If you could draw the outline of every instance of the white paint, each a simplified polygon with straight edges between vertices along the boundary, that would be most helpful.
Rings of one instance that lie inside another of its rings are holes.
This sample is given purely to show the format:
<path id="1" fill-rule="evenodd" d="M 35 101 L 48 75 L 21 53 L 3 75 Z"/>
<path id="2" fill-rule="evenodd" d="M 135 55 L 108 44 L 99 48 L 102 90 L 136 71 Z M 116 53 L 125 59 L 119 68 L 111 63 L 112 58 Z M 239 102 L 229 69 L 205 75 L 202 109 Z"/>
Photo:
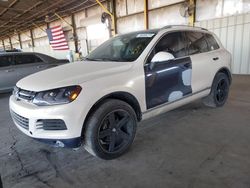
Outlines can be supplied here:
<path id="1" fill-rule="evenodd" d="M 165 52 L 161 51 L 163 52 L 159 52 L 155 54 L 151 61 L 152 62 L 161 62 L 168 61 L 174 59 L 174 57 L 171 53 Z"/>

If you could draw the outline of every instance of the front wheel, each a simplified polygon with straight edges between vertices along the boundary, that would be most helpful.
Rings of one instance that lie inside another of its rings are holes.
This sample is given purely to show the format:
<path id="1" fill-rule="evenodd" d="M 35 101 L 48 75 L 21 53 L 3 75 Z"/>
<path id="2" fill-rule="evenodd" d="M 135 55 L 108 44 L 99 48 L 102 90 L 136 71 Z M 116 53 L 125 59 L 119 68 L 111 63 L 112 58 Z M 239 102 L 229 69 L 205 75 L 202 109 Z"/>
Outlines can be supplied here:
<path id="1" fill-rule="evenodd" d="M 218 73 L 215 77 L 213 82 L 210 94 L 205 99 L 204 97 L 203 102 L 206 106 L 213 107 L 219 107 L 223 106 L 226 102 L 228 97 L 230 83 L 229 85 L 229 79 L 227 75 L 223 73 Z"/>
<path id="2" fill-rule="evenodd" d="M 84 140 L 84 146 L 87 151 L 93 155 L 106 160 L 117 158 L 126 152 L 133 141 L 135 136 L 137 124 L 137 120 L 136 115 L 132 107 L 128 104 L 120 100 L 112 99 L 108 99 L 101 104 L 90 116 L 87 121 L 85 129 Z"/>

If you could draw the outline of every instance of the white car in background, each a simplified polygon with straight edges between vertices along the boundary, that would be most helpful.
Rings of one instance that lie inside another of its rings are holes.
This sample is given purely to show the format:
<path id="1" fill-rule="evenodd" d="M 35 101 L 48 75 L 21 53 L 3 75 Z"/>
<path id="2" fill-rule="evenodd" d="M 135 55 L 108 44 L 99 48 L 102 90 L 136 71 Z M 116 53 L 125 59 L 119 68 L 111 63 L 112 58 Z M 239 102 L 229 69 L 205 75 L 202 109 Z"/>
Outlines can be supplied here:
<path id="1" fill-rule="evenodd" d="M 134 139 L 138 122 L 168 111 L 198 99 L 203 98 L 205 104 L 214 107 L 219 107 L 224 105 L 227 99 L 231 80 L 230 66 L 231 60 L 231 55 L 221 44 L 217 37 L 212 33 L 204 29 L 185 26 L 168 26 L 160 29 L 135 32 L 114 37 L 97 48 L 87 56 L 85 62 L 64 65 L 34 74 L 23 79 L 18 82 L 9 102 L 11 115 L 17 127 L 27 135 L 38 140 L 62 147 L 78 147 L 83 143 L 84 147 L 92 154 L 103 159 L 113 159 L 121 155 L 128 150 Z"/>

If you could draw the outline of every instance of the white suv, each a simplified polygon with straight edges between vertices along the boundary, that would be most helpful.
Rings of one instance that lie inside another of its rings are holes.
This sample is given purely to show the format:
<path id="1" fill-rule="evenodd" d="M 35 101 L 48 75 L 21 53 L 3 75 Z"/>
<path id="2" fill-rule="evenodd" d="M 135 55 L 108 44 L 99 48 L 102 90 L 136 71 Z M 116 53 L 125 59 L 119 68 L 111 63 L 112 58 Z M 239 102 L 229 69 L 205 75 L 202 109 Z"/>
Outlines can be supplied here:
<path id="1" fill-rule="evenodd" d="M 204 29 L 185 26 L 168 26 L 160 29 L 135 32 L 114 37 L 97 48 L 87 56 L 84 62 L 68 64 L 47 70 L 28 76 L 17 83 L 10 100 L 10 111 L 15 124 L 22 132 L 31 137 L 60 147 L 69 147 L 76 148 L 83 144 L 87 151 L 94 155 L 104 159 L 112 159 L 118 157 L 128 150 L 134 139 L 136 131 L 137 122 L 168 111 L 203 97 L 205 105 L 216 107 L 223 106 L 226 101 L 231 81 L 230 65 L 231 55 L 221 44 L 217 37 L 212 33 Z"/>

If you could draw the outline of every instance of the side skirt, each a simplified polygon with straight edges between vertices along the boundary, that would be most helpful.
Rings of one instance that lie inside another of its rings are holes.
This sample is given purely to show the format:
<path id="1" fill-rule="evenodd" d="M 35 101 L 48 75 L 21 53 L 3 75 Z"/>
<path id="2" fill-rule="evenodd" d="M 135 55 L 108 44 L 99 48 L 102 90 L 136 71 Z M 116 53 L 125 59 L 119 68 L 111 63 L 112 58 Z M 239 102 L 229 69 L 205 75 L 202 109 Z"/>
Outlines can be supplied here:
<path id="1" fill-rule="evenodd" d="M 142 113 L 142 120 L 146 120 L 147 119 L 158 115 L 169 111 L 196 100 L 204 97 L 208 95 L 209 95 L 211 88 L 209 87 L 210 88 L 206 88 L 198 92 L 193 93 L 175 101 L 169 102 L 150 109 Z"/>

